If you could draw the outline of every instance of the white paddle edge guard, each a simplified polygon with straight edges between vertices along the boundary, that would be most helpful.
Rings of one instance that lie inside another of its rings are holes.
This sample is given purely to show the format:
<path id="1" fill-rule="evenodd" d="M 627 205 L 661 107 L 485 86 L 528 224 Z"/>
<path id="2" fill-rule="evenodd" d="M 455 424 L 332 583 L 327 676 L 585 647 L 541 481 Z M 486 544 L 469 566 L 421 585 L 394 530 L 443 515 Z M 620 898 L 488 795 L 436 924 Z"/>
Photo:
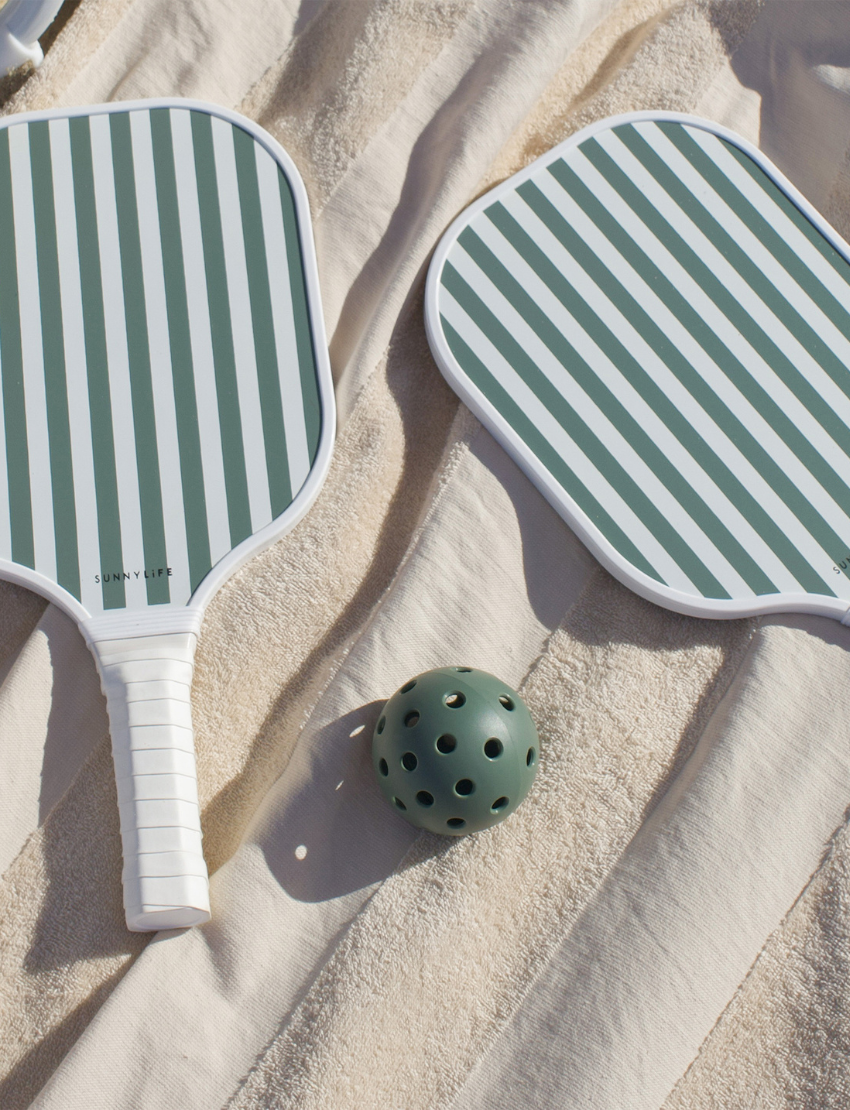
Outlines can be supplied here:
<path id="1" fill-rule="evenodd" d="M 114 617 L 89 622 L 84 631 L 96 661 L 109 715 L 124 861 L 122 878 L 126 921 L 129 931 L 152 931 L 198 925 L 210 920 L 209 883 L 203 854 L 190 701 L 194 656 L 202 614 L 197 608 L 151 615 L 151 621 L 139 620 L 133 635 L 113 635 L 109 629 L 117 623 Z M 148 635 L 140 634 L 147 625 Z"/>
<path id="2" fill-rule="evenodd" d="M 686 615 L 718 619 L 733 619 L 773 613 L 803 613 L 830 617 L 850 626 L 850 609 L 844 600 L 823 595 L 794 594 L 772 595 L 743 599 L 707 599 L 670 588 L 635 568 L 617 551 L 479 389 L 463 374 L 452 353 L 441 326 L 438 297 L 444 264 L 459 235 L 475 216 L 593 135 L 623 124 L 645 121 L 678 122 L 708 131 L 744 151 L 773 181 L 849 263 L 850 247 L 784 175 L 751 143 L 722 126 L 689 114 L 648 110 L 616 115 L 600 120 L 583 129 L 474 201 L 452 222 L 437 245 L 427 275 L 425 297 L 425 325 L 430 347 L 440 370 L 452 388 L 507 451 L 591 553 L 617 579 L 640 596 L 663 607 Z"/>
<path id="3" fill-rule="evenodd" d="M 308 196 L 300 174 L 288 154 L 264 129 L 239 114 L 206 102 L 172 97 L 20 113 L 0 120 L 0 129 L 20 123 L 159 108 L 180 108 L 199 111 L 227 120 L 248 132 L 272 155 L 287 176 L 294 201 L 310 315 L 311 333 L 321 411 L 321 431 L 315 459 L 306 481 L 285 512 L 224 556 L 199 584 L 187 605 L 163 605 L 135 611 L 120 610 L 92 617 L 78 600 L 54 581 L 31 569 L 0 558 L 0 578 L 40 593 L 75 620 L 94 655 L 103 681 L 100 645 L 112 641 L 131 641 L 156 637 L 191 636 L 187 648 L 190 666 L 207 603 L 224 582 L 250 559 L 289 532 L 305 516 L 318 495 L 329 470 L 336 428 L 335 397 L 323 316 Z M 128 901 L 127 881 L 124 886 L 127 927 L 134 932 L 187 927 L 210 920 L 207 873 L 201 876 L 187 872 L 181 879 L 184 897 L 175 898 L 171 883 L 166 897 L 164 884 L 157 884 L 165 903 Z M 133 868 L 141 847 L 160 855 L 162 843 L 181 846 L 164 850 L 197 854 L 201 827 L 185 819 L 185 806 L 197 805 L 197 794 L 193 803 L 173 798 L 180 820 L 172 825 L 136 825 L 135 834 L 125 822 L 126 808 L 122 812 L 122 839 L 131 845 L 131 862 L 125 857 L 125 873 L 146 881 L 129 880 L 134 890 L 146 896 L 153 890 L 150 880 L 175 876 L 140 875 Z M 127 751 L 127 738 L 116 739 L 113 725 L 113 751 Z M 143 661 L 144 646 L 128 644 L 128 653 Z M 104 687 L 111 718 L 117 698 Z M 174 661 L 186 663 L 184 656 Z"/>

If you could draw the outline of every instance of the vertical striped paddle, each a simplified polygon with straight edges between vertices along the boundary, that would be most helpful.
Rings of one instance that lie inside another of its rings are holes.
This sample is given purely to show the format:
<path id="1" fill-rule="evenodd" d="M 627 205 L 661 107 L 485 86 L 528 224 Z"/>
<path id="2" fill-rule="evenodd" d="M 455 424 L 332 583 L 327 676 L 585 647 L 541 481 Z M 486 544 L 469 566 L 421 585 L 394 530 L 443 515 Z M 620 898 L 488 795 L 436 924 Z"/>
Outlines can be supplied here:
<path id="1" fill-rule="evenodd" d="M 678 611 L 710 618 L 795 610 L 845 619 L 850 608 L 850 265 L 847 246 L 758 149 L 721 127 L 678 114 L 638 113 L 607 120 L 586 129 L 474 203 L 449 229 L 437 249 L 427 280 L 426 319 L 432 349 L 444 375 L 598 558 L 615 576 L 644 597 Z"/>
<path id="2" fill-rule="evenodd" d="M 193 656 L 205 604 L 233 570 L 296 524 L 316 497 L 329 465 L 334 429 L 334 407 L 306 192 L 287 154 L 256 124 L 217 107 L 175 99 L 9 117 L 0 130 L 0 575 L 45 594 L 76 619 L 97 660 L 110 717 L 124 852 L 124 900 L 129 929 L 148 930 L 197 924 L 209 918 L 208 880 L 202 853 L 190 707 Z"/>

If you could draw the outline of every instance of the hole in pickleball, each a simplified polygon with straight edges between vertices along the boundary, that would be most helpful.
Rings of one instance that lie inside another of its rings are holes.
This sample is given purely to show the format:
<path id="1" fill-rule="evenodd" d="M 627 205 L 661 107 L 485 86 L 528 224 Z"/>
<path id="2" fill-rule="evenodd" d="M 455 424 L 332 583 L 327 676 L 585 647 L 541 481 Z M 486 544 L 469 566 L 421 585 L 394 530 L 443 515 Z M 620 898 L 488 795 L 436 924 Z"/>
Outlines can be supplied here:
<path id="1" fill-rule="evenodd" d="M 536 760 L 536 750 L 532 747 L 528 749 L 526 761 L 528 767 L 533 766 Z"/>
<path id="2" fill-rule="evenodd" d="M 384 729 L 386 722 L 386 718 L 382 716 L 379 721 L 376 730 L 379 735 L 384 731 Z"/>
<path id="3" fill-rule="evenodd" d="M 429 807 L 434 803 L 434 799 L 433 795 L 426 791 L 423 790 L 416 793 L 416 799 L 417 803 L 425 807 Z"/>
<path id="4" fill-rule="evenodd" d="M 446 705 L 450 708 L 455 709 L 462 707 L 465 703 L 466 699 L 464 694 L 458 691 L 447 694 L 444 700 Z"/>
<path id="5" fill-rule="evenodd" d="M 485 743 L 484 750 L 485 755 L 490 759 L 497 759 L 504 751 L 502 742 L 496 738 L 490 738 Z"/>
<path id="6" fill-rule="evenodd" d="M 418 711 L 413 710 L 404 717 L 404 724 L 409 728 L 413 728 L 419 722 L 420 716 Z"/>
<path id="7" fill-rule="evenodd" d="M 464 827 L 466 823 L 464 819 L 455 817 L 447 820 L 447 825 L 451 828 L 458 829 Z"/>
<path id="8" fill-rule="evenodd" d="M 500 703 L 506 710 L 511 711 L 515 708 L 514 703 L 512 699 L 508 696 L 503 694 L 498 699 Z"/>
<path id="9" fill-rule="evenodd" d="M 459 673 L 471 673 L 472 668 L 464 667 L 458 667 L 454 669 Z"/>
<path id="10" fill-rule="evenodd" d="M 507 797 L 503 796 L 494 801 L 491 807 L 491 812 L 496 813 L 504 809 L 509 804 L 509 800 Z"/>
<path id="11" fill-rule="evenodd" d="M 402 800 L 397 797 L 393 797 L 393 801 L 397 808 L 401 810 L 406 810 L 406 806 Z"/>
<path id="12" fill-rule="evenodd" d="M 408 692 L 416 686 L 416 680 L 411 680 L 405 684 L 401 687 L 399 692 L 403 694 Z"/>
<path id="13" fill-rule="evenodd" d="M 379 761 L 379 768 L 381 775 L 385 777 L 388 776 L 388 772 L 389 770 L 387 762 L 385 759 L 381 758 Z"/>
<path id="14" fill-rule="evenodd" d="M 439 737 L 436 742 L 437 750 L 442 754 L 448 754 L 455 750 L 457 742 L 454 736 L 448 734 L 444 734 Z"/>
<path id="15" fill-rule="evenodd" d="M 412 771 L 416 769 L 418 762 L 416 755 L 412 752 L 407 752 L 402 756 L 401 763 L 405 770 Z"/>
<path id="16" fill-rule="evenodd" d="M 460 780 L 456 783 L 454 788 L 456 793 L 461 796 L 467 796 L 473 793 L 475 789 L 475 784 L 471 779 L 465 778 Z"/>

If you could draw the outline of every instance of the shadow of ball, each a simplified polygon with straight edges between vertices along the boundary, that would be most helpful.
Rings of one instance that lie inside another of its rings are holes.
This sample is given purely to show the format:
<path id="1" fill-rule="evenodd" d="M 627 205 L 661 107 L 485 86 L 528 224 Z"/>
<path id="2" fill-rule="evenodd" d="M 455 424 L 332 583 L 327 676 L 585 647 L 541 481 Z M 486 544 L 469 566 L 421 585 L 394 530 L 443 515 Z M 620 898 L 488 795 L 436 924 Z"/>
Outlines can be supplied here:
<path id="1" fill-rule="evenodd" d="M 538 733 L 526 705 L 514 690 L 489 673 L 465 667 L 445 667 L 428 671 L 407 682 L 387 701 L 375 728 L 372 744 L 373 768 L 386 800 L 411 824 L 445 835 L 463 835 L 489 828 L 511 814 L 526 796 L 537 771 L 539 748 Z"/>

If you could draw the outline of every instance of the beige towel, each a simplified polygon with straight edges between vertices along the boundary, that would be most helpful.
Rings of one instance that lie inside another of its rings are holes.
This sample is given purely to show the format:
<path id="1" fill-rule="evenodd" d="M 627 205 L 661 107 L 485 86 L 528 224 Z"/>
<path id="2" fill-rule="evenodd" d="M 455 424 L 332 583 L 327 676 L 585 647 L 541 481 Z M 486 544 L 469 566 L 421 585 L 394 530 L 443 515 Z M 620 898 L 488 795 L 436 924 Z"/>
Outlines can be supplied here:
<path id="1" fill-rule="evenodd" d="M 705 623 L 655 610 L 611 581 L 441 381 L 427 348 L 420 314 L 423 267 L 443 227 L 475 195 L 586 123 L 617 111 L 653 107 L 699 112 L 771 144 L 770 153 L 847 232 L 850 120 L 842 45 L 850 4 L 769 2 L 635 0 L 241 0 L 83 0 L 34 75 L 10 99 L 7 111 L 168 93 L 204 97 L 250 113 L 287 146 L 304 175 L 311 198 L 341 424 L 332 471 L 317 505 L 296 531 L 247 566 L 213 601 L 204 624 L 193 691 L 206 852 L 211 865 L 214 920 L 203 929 L 151 938 L 125 933 L 120 906 L 120 850 L 105 717 L 90 656 L 68 620 L 27 593 L 6 586 L 1 597 L 0 735 L 15 738 L 0 775 L 15 804 L 0 812 L 0 1107 L 115 1108 L 536 1106 L 658 1107 L 839 1105 L 847 1080 L 840 972 L 846 965 L 844 833 L 820 865 L 850 799 L 850 744 L 846 737 L 850 636 L 826 620 Z M 382 700 L 411 673 L 455 659 L 494 671 L 523 689 L 542 731 L 542 766 L 532 796 L 507 824 L 452 843 L 416 833 L 385 807 L 371 778 L 367 741 Z"/>

